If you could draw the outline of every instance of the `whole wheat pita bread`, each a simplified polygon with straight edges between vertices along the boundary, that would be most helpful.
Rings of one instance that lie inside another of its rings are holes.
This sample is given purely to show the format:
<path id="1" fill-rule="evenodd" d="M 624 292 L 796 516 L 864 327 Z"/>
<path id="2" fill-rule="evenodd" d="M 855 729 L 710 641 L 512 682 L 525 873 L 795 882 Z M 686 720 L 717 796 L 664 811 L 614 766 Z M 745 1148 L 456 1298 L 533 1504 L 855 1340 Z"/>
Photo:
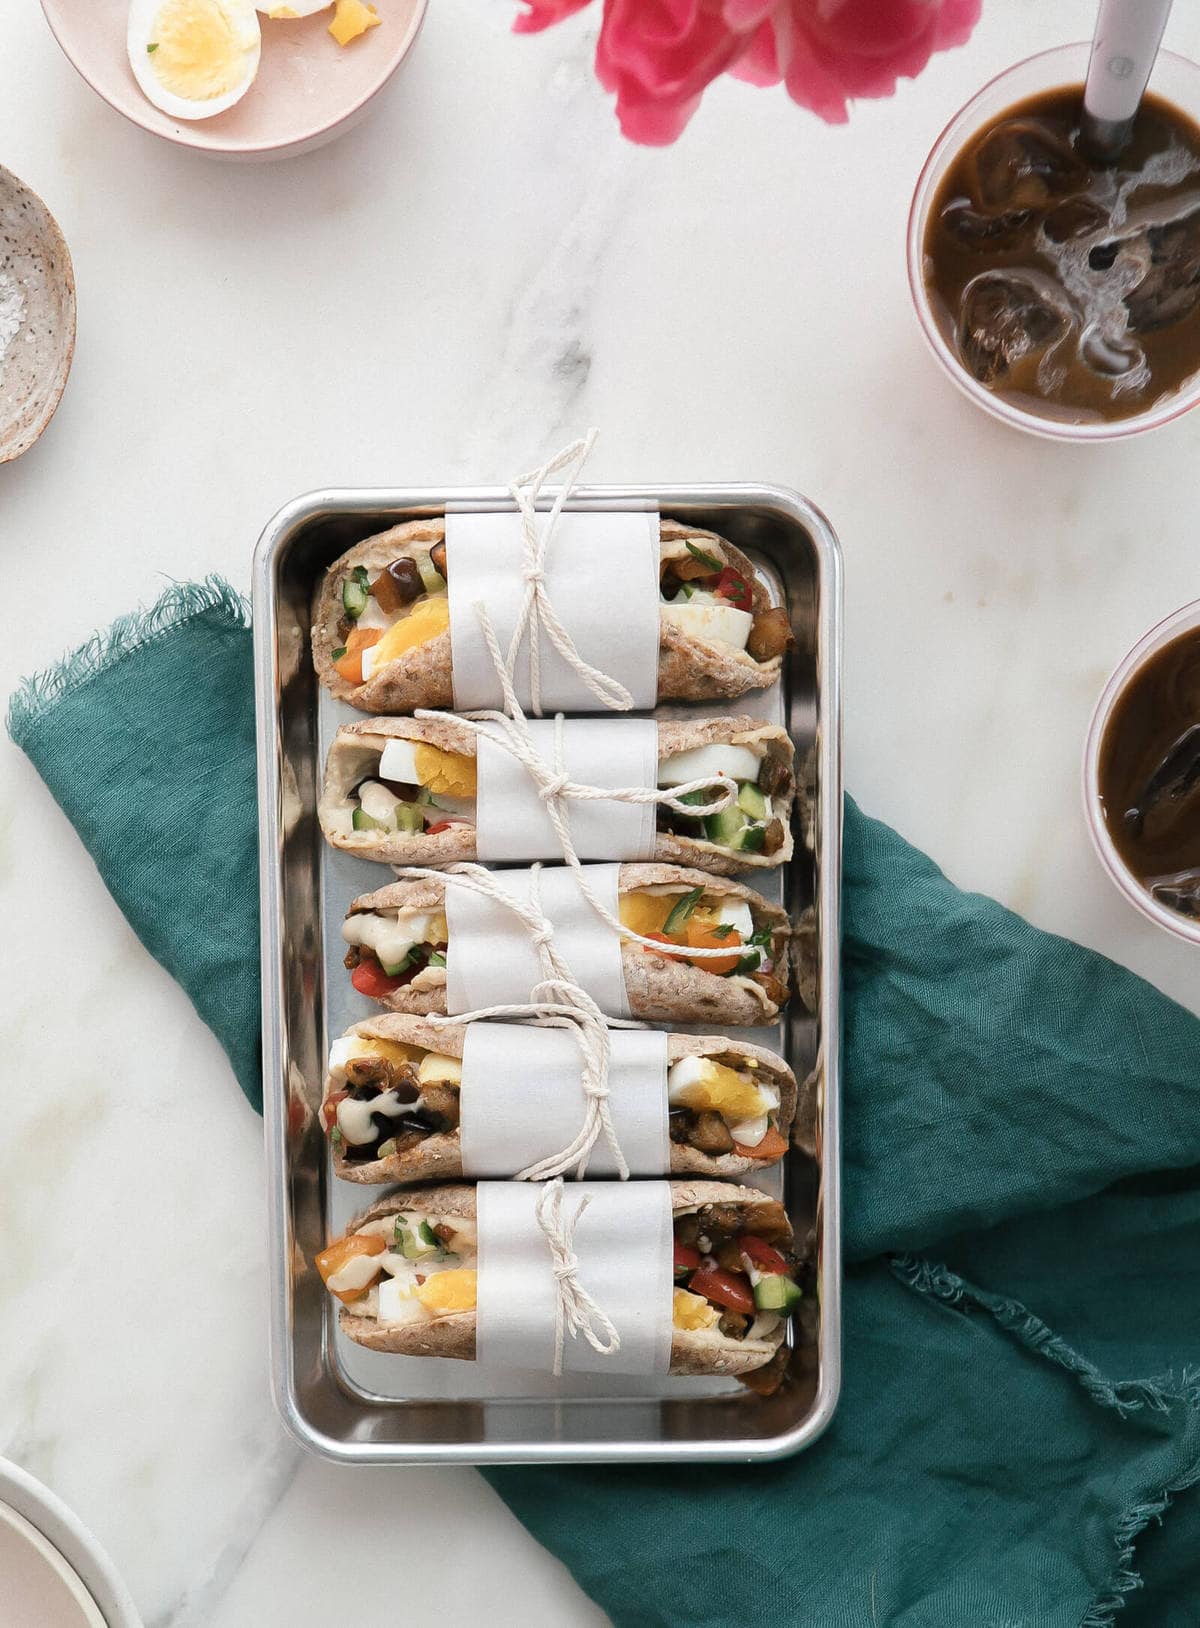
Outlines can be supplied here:
<path id="1" fill-rule="evenodd" d="M 423 1324 L 380 1325 L 375 1319 L 354 1315 L 350 1307 L 342 1306 L 339 1319 L 341 1330 L 347 1337 L 371 1349 L 410 1356 L 440 1356 L 474 1361 L 476 1346 L 476 1313 L 458 1313 Z M 761 1339 L 737 1341 L 713 1329 L 688 1331 L 673 1328 L 670 1373 L 680 1375 L 737 1375 L 751 1372 L 768 1362 L 784 1339 L 785 1325 L 782 1320 L 773 1333 Z M 476 1218 L 475 1187 L 468 1185 L 434 1187 L 389 1195 L 353 1219 L 346 1228 L 349 1234 L 372 1220 L 406 1211 L 430 1216 Z M 755 1189 L 713 1180 L 677 1180 L 671 1182 L 673 1215 L 709 1203 L 743 1204 L 751 1209 L 761 1206 L 780 1207 Z"/>
<path id="2" fill-rule="evenodd" d="M 336 671 L 332 652 L 345 642 L 338 630 L 343 620 L 342 584 L 348 572 L 361 565 L 374 577 L 392 561 L 424 554 L 445 536 L 444 521 L 437 519 L 409 522 L 364 540 L 339 557 L 327 570 L 313 607 L 312 652 L 318 679 L 332 694 L 364 711 L 379 714 L 410 713 L 421 708 L 450 708 L 453 704 L 451 635 L 448 630 L 403 653 L 360 686 L 349 685 Z M 658 700 L 729 700 L 775 683 L 781 668 L 780 656 L 761 662 L 734 647 L 694 637 L 667 620 L 660 620 Z M 686 538 L 739 571 L 751 585 L 754 612 L 770 607 L 770 598 L 745 554 L 717 534 L 664 519 L 659 523 L 663 548 Z"/>
<path id="3" fill-rule="evenodd" d="M 453 825 L 433 836 L 427 833 L 340 830 L 337 816 L 350 808 L 353 788 L 377 772 L 375 755 L 390 738 L 425 742 L 445 751 L 473 758 L 477 755 L 476 732 L 450 715 L 437 719 L 379 718 L 339 727 L 327 756 L 317 819 L 329 844 L 367 859 L 399 865 L 444 865 L 477 859 L 475 825 Z M 659 755 L 661 759 L 713 743 L 758 746 L 787 767 L 789 778 L 785 791 L 772 800 L 785 829 L 784 843 L 776 853 L 734 853 L 704 838 L 657 831 L 654 859 L 661 862 L 696 865 L 715 874 L 729 875 L 745 869 L 771 869 L 791 859 L 793 848 L 790 814 L 794 788 L 791 772 L 793 749 L 786 729 L 744 717 L 662 722 L 658 723 Z M 561 856 L 547 853 L 539 857 L 553 861 Z"/>
<path id="4" fill-rule="evenodd" d="M 410 1149 L 370 1161 L 347 1160 L 339 1149 L 333 1152 L 333 1169 L 338 1178 L 366 1185 L 454 1180 L 463 1178 L 460 1137 L 457 1130 L 432 1134 Z M 735 1042 L 723 1036 L 667 1035 L 668 1066 L 687 1056 L 753 1059 L 781 1093 L 776 1118 L 779 1132 L 789 1136 L 797 1104 L 797 1084 L 790 1068 L 778 1055 L 760 1046 Z M 343 1033 L 398 1042 L 459 1058 L 463 1055 L 465 1024 L 432 1024 L 419 1017 L 387 1013 L 355 1023 Z M 762 1170 L 770 1163 L 734 1153 L 711 1155 L 689 1145 L 670 1142 L 670 1173 L 730 1177 Z M 323 1097 L 329 1098 L 334 1082 L 326 1075 Z"/>
<path id="5" fill-rule="evenodd" d="M 716 974 L 686 962 L 650 953 L 639 946 L 626 943 L 621 948 L 623 973 L 631 1015 L 643 1021 L 754 1027 L 776 1021 L 781 1007 L 749 976 Z M 620 893 L 658 886 L 673 886 L 687 891 L 701 886 L 708 894 L 749 903 L 755 925 L 772 927 L 772 955 L 777 979 L 787 985 L 791 932 L 786 912 L 737 880 L 674 865 L 650 862 L 620 866 Z M 395 909 L 430 910 L 445 908 L 445 884 L 423 880 L 399 880 L 353 900 L 347 915 L 362 911 Z M 446 984 L 444 971 L 433 978 L 429 973 L 381 998 L 381 1004 L 390 1011 L 411 1014 L 445 1014 Z"/>

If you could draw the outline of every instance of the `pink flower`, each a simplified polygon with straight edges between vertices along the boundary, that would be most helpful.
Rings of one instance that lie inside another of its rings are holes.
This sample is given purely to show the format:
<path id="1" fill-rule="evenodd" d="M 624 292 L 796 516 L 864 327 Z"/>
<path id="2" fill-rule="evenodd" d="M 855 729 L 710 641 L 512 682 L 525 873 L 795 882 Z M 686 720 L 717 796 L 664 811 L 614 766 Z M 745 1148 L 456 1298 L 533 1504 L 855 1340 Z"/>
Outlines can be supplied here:
<path id="1" fill-rule="evenodd" d="M 783 82 L 793 100 L 830 122 L 845 122 L 849 99 L 892 95 L 898 78 L 918 75 L 934 52 L 965 43 L 978 17 L 982 0 L 605 0 L 596 57 L 596 72 L 606 88 L 615 93 L 621 129 L 630 139 L 647 144 L 668 144 L 678 136 L 696 108 L 705 87 L 725 70 L 760 86 Z M 581 9 L 591 0 L 519 0 L 524 9 L 514 25 L 520 31 L 538 31 Z"/>

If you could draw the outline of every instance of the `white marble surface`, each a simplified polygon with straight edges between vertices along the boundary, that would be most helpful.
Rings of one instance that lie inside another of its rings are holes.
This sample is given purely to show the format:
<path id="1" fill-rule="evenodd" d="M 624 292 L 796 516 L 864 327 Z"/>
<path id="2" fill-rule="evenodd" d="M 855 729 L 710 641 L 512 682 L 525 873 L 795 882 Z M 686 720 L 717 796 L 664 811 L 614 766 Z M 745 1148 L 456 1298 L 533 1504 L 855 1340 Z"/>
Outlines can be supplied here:
<path id="1" fill-rule="evenodd" d="M 311 486 L 504 478 L 591 421 L 604 429 L 591 473 L 600 480 L 767 479 L 803 488 L 830 514 L 846 549 L 846 777 L 859 800 L 934 853 L 954 878 L 1115 956 L 1196 1006 L 1197 957 L 1135 916 L 1098 872 L 1080 818 L 1077 770 L 1083 731 L 1103 677 L 1145 626 L 1200 591 L 1194 472 L 1200 415 L 1141 443 L 1075 452 L 1023 439 L 970 412 L 923 353 L 907 301 L 902 238 L 911 185 L 933 136 L 968 92 L 1015 54 L 1088 33 L 1092 0 L 988 0 L 977 37 L 887 103 L 861 106 L 849 128 L 827 129 L 774 94 L 720 85 L 676 149 L 640 152 L 622 143 L 589 72 L 587 18 L 535 39 L 510 38 L 503 0 L 435 0 L 417 56 L 370 121 L 329 150 L 273 167 L 223 168 L 154 143 L 95 100 L 60 57 L 32 0 L 0 0 L 0 159 L 45 196 L 71 243 L 79 285 L 79 353 L 60 415 L 40 447 L 0 474 L 0 558 L 6 583 L 0 689 L 159 589 L 164 580 L 220 571 L 244 587 L 257 530 L 281 502 Z M 354 1583 L 359 1628 L 408 1619 L 584 1624 L 602 1619 L 472 1473 L 358 1472 L 300 1460 L 273 1418 L 266 1380 L 261 1138 L 217 1047 L 169 979 L 140 949 L 24 757 L 3 744 L 0 838 L 6 1132 L 0 1179 L 0 1448 L 54 1485 L 99 1532 L 157 1628 L 269 1628 L 331 1621 Z M 1200 17 L 1179 6 L 1167 42 L 1200 55 Z M 62 1068 L 31 1090 L 51 1040 Z"/>

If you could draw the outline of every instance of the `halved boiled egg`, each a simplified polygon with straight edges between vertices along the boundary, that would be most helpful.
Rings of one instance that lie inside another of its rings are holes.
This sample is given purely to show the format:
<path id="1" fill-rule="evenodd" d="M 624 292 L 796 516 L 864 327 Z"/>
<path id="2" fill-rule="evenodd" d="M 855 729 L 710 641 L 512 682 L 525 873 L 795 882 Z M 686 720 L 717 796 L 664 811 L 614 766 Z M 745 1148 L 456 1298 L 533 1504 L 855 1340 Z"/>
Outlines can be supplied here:
<path id="1" fill-rule="evenodd" d="M 171 117 L 195 121 L 221 114 L 240 100 L 255 79 L 259 67 L 261 36 L 254 0 L 131 0 L 128 20 L 127 47 L 131 67 L 140 89 L 153 104 Z"/>

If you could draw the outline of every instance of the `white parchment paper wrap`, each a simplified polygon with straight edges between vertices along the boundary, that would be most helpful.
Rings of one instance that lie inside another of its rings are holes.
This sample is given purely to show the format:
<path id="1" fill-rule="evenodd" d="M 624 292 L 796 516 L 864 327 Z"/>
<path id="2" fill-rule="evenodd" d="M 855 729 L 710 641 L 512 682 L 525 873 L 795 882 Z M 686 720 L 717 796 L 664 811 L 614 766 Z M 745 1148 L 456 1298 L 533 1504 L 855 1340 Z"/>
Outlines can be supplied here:
<path id="1" fill-rule="evenodd" d="M 544 977 L 541 962 L 525 924 L 502 904 L 455 885 L 453 876 L 447 874 L 445 892 L 448 933 L 447 966 L 447 1011 L 452 1015 L 495 1005 L 528 1001 L 531 989 Z M 630 1017 L 622 968 L 619 936 L 598 917 L 583 897 L 568 867 L 546 867 L 537 872 L 541 909 L 553 926 L 556 947 L 577 979 L 608 1017 Z M 619 865 L 587 866 L 589 881 L 598 898 L 615 914 L 619 911 Z M 525 869 L 492 872 L 493 879 L 515 898 L 530 902 L 532 871 Z"/>
<path id="2" fill-rule="evenodd" d="M 552 771 L 565 772 L 575 783 L 609 789 L 654 789 L 657 783 L 658 733 L 654 719 L 619 717 L 530 721 L 529 728 L 533 748 Z M 561 858 L 561 847 L 535 782 L 516 757 L 486 734 L 478 735 L 477 852 L 480 861 L 526 861 Z M 654 858 L 655 804 L 566 798 L 564 803 L 576 852 L 584 860 L 646 860 Z"/>
<path id="3" fill-rule="evenodd" d="M 609 1356 L 594 1352 L 583 1337 L 565 1339 L 563 1371 L 663 1374 L 669 1370 L 672 1329 L 672 1221 L 669 1183 L 656 1181 L 629 1183 L 566 1182 L 563 1197 L 563 1216 L 573 1216 L 583 1194 L 591 1198 L 575 1229 L 574 1246 L 581 1285 L 614 1324 L 621 1341 L 619 1351 Z M 553 1372 L 556 1293 L 549 1246 L 534 1214 L 541 1190 L 537 1183 L 482 1182 L 478 1187 L 477 1360 L 491 1367 Z"/>
<path id="4" fill-rule="evenodd" d="M 656 512 L 634 511 L 604 512 L 564 511 L 547 546 L 544 582 L 549 599 L 583 659 L 630 689 L 636 710 L 648 710 L 656 705 L 659 637 L 659 520 Z M 507 653 L 524 594 L 522 517 L 518 512 L 460 513 L 446 512 L 446 532 L 454 710 L 501 707 L 503 697 L 474 606 L 479 601 L 486 606 L 502 650 Z M 540 639 L 542 708 L 592 713 L 603 709 L 577 673 L 562 658 L 543 631 Z M 516 689 L 523 708 L 530 707 L 528 656 L 523 650 L 516 663 Z"/>
<path id="5" fill-rule="evenodd" d="M 460 1137 L 464 1175 L 473 1178 L 508 1177 L 568 1147 L 584 1125 L 587 1101 L 581 1082 L 581 1054 L 573 1033 L 564 1029 L 477 1022 L 466 1027 L 460 1095 Z M 633 1176 L 662 1176 L 669 1168 L 666 1033 L 652 1030 L 612 1030 L 608 1097 L 614 1132 Z M 588 1176 L 613 1176 L 618 1170 L 606 1137 L 602 1133 L 588 1156 Z"/>

